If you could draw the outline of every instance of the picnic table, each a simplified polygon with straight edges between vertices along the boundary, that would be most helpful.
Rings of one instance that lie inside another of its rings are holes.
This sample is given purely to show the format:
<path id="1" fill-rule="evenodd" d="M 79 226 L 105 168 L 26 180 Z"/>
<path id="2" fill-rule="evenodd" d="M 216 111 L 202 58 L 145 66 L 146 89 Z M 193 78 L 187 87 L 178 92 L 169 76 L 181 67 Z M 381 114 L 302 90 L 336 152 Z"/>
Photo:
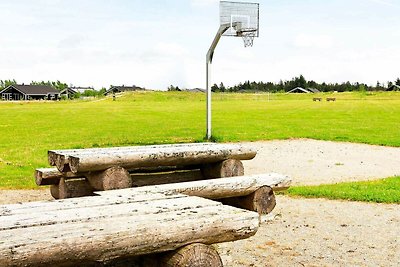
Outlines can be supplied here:
<path id="1" fill-rule="evenodd" d="M 48 150 L 48 160 L 50 165 L 57 168 L 40 168 L 35 171 L 36 184 L 41 185 L 51 185 L 51 193 L 56 199 L 91 195 L 93 191 L 119 189 L 147 185 L 216 178 L 244 175 L 242 160 L 250 160 L 256 156 L 256 150 L 240 144 L 191 143 L 187 144 L 141 146 L 60 150 Z"/>
<path id="2" fill-rule="evenodd" d="M 233 241 L 250 237 L 256 233 L 260 224 L 259 214 L 270 212 L 271 204 L 270 198 L 265 194 L 265 188 L 282 189 L 289 187 L 290 180 L 287 176 L 276 174 L 257 175 L 215 179 L 172 184 L 157 185 L 106 191 L 95 192 L 93 196 L 41 202 L 23 203 L 0 206 L 0 266 L 93 266 L 96 262 L 100 267 L 126 260 L 130 262 L 143 261 L 151 263 L 147 266 L 200 266 L 221 267 L 222 262 L 216 250 L 210 244 Z M 225 204 L 220 199 L 243 199 L 245 204 L 252 203 L 252 207 L 243 205 L 258 212 Z M 260 194 L 264 197 L 256 199 Z"/>

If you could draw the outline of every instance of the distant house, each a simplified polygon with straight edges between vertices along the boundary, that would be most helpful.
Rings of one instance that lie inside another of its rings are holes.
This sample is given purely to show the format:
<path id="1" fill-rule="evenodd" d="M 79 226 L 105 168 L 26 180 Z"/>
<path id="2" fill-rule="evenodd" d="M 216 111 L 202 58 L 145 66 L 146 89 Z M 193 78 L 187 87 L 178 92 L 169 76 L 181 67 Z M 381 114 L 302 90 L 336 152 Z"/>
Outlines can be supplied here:
<path id="1" fill-rule="evenodd" d="M 306 90 L 310 91 L 312 93 L 320 93 L 320 91 L 318 89 L 314 88 L 307 88 Z"/>
<path id="2" fill-rule="evenodd" d="M 145 90 L 145 89 L 134 85 L 132 86 L 114 86 L 112 87 L 104 93 L 104 95 L 108 95 L 111 94 L 124 92 L 131 91 L 138 91 Z"/>
<path id="3" fill-rule="evenodd" d="M 291 93 L 312 93 L 306 89 L 305 89 L 301 87 L 297 87 L 287 92 L 288 94 Z"/>
<path id="4" fill-rule="evenodd" d="M 76 92 L 74 93 L 81 93 L 81 94 L 85 92 L 86 91 L 94 91 L 96 90 L 92 87 L 69 87 L 67 88 L 71 90 Z"/>
<path id="5" fill-rule="evenodd" d="M 395 85 L 390 86 L 386 91 L 400 91 L 400 86 L 395 84 Z"/>
<path id="6" fill-rule="evenodd" d="M 43 85 L 11 85 L 0 91 L 0 95 L 2 100 L 10 101 L 17 100 L 45 100 L 43 99 L 51 100 L 55 100 L 59 99 L 60 92 L 53 88 L 49 86 Z"/>
<path id="7" fill-rule="evenodd" d="M 71 88 L 67 88 L 65 89 L 60 92 L 60 97 L 66 96 L 64 97 L 68 98 L 72 98 L 72 96 L 78 93 L 78 92 Z"/>
<path id="8" fill-rule="evenodd" d="M 205 89 L 199 88 L 194 88 L 192 89 L 187 89 L 184 91 L 191 92 L 197 92 L 195 93 L 199 92 L 204 93 L 207 91 Z"/>

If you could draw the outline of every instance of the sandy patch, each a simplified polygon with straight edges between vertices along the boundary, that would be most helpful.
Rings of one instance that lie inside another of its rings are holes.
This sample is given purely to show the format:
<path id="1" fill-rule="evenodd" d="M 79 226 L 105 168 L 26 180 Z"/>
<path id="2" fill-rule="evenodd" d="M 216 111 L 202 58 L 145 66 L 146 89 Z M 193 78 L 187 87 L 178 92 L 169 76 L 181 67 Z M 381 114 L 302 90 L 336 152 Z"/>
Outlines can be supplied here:
<path id="1" fill-rule="evenodd" d="M 291 176 L 293 180 L 293 185 L 309 185 L 335 183 L 347 181 L 357 181 L 383 178 L 400 175 L 400 148 L 387 147 L 359 144 L 301 139 L 302 140 L 296 140 L 273 141 L 246 143 L 255 148 L 258 152 L 257 156 L 252 160 L 243 162 L 246 174 L 252 174 L 274 172 L 285 174 Z"/>

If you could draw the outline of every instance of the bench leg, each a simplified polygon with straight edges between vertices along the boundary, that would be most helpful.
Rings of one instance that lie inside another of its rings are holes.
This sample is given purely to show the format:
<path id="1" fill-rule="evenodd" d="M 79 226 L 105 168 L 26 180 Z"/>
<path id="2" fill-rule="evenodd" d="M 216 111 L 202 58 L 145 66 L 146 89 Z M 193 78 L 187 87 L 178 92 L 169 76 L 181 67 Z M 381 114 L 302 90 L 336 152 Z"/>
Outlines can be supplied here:
<path id="1" fill-rule="evenodd" d="M 92 188 L 87 180 L 83 178 L 73 179 L 67 179 L 61 178 L 58 186 L 53 188 L 55 189 L 58 187 L 59 190 L 58 195 L 59 199 L 63 199 L 79 197 L 89 196 L 93 195 L 93 188 Z M 52 193 L 53 197 L 55 196 Z"/>
<path id="2" fill-rule="evenodd" d="M 209 164 L 206 164 L 201 167 L 202 175 L 203 173 L 204 178 L 208 179 L 219 178 L 230 177 L 239 176 L 243 176 L 244 174 L 244 168 L 242 162 L 239 160 L 232 159 L 228 159 L 221 162 Z"/>
<path id="3" fill-rule="evenodd" d="M 88 173 L 86 176 L 90 184 L 95 190 L 102 191 L 118 189 L 123 189 L 132 187 L 132 179 L 128 171 L 121 167 L 116 166 L 107 169 L 107 170 L 99 172 Z"/>
<path id="4" fill-rule="evenodd" d="M 237 197 L 222 199 L 220 200 L 223 204 L 252 211 L 258 212 L 260 214 L 269 214 L 275 208 L 276 204 L 276 200 L 275 195 L 272 188 L 267 186 L 263 186 L 251 194 L 246 196 Z"/>
<path id="5" fill-rule="evenodd" d="M 201 267 L 205 266 L 212 267 L 223 267 L 222 261 L 218 253 L 212 246 L 199 243 L 194 243 L 181 248 L 172 252 L 168 252 L 160 258 L 160 266 L 171 267 L 184 267 L 188 266 L 195 267 Z"/>

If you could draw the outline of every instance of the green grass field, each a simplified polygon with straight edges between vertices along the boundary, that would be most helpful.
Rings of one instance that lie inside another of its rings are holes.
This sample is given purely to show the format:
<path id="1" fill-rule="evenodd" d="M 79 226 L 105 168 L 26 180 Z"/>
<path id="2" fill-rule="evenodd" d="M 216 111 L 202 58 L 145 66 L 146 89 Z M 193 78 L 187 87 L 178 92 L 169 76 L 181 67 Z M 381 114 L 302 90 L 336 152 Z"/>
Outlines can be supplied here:
<path id="1" fill-rule="evenodd" d="M 310 186 L 301 186 L 289 188 L 286 194 L 293 196 L 298 196 L 312 198 L 318 198 L 339 199 L 368 202 L 387 203 L 400 203 L 400 177 L 394 177 L 375 181 L 344 183 L 330 185 Z"/>
<path id="2" fill-rule="evenodd" d="M 0 188 L 36 188 L 32 175 L 35 168 L 48 166 L 47 159 L 47 150 L 52 149 L 85 148 L 90 147 L 202 141 L 205 134 L 205 95 L 200 93 L 170 92 L 138 92 L 124 96 L 114 101 L 108 99 L 97 101 L 25 102 L 21 103 L 12 103 L 0 102 Z M 363 93 L 318 94 L 319 97 L 337 97 L 337 102 L 312 102 L 313 95 L 297 95 L 273 94 L 268 98 L 267 94 L 213 94 L 213 135 L 218 142 L 232 142 L 250 140 L 263 140 L 297 138 L 307 138 L 365 143 L 392 146 L 400 146 L 400 92 L 367 94 Z"/>

